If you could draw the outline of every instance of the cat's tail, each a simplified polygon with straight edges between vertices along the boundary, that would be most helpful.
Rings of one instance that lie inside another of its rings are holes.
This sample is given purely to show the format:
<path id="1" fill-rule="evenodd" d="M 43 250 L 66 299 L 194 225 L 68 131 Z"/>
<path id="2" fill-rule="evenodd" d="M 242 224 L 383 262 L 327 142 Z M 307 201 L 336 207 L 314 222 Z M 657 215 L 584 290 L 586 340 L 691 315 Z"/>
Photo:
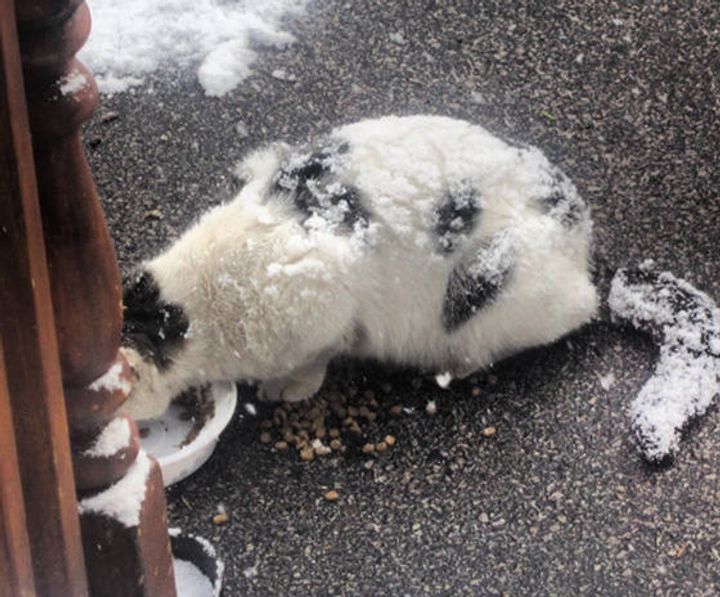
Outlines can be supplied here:
<path id="1" fill-rule="evenodd" d="M 657 271 L 652 262 L 645 262 L 639 268 L 618 270 L 612 281 L 608 302 L 614 320 L 629 324 L 636 329 L 651 334 L 659 348 L 659 357 L 653 374 L 642 388 L 630 407 L 633 428 L 641 454 L 650 461 L 659 462 L 670 458 L 678 447 L 682 430 L 690 419 L 704 414 L 720 393 L 720 310 L 709 296 L 668 272 Z"/>

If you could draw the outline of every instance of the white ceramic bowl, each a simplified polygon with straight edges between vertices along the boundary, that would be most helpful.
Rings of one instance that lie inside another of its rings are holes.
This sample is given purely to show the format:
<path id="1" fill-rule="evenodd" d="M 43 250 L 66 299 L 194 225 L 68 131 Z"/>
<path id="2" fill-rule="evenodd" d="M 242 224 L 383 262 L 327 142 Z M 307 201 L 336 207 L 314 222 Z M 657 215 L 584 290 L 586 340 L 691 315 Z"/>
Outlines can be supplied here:
<path id="1" fill-rule="evenodd" d="M 166 487 L 185 478 L 200 468 L 211 456 L 220 434 L 230 421 L 237 403 L 236 384 L 225 382 L 212 384 L 210 390 L 215 409 L 213 416 L 207 420 L 195 438 L 186 445 L 181 446 L 194 424 L 190 421 L 182 420 L 181 415 L 184 409 L 172 403 L 167 411 L 157 419 L 138 421 L 138 428 L 150 430 L 146 437 L 141 438 L 141 445 L 149 454 L 156 458 L 161 468 L 164 481 Z"/>

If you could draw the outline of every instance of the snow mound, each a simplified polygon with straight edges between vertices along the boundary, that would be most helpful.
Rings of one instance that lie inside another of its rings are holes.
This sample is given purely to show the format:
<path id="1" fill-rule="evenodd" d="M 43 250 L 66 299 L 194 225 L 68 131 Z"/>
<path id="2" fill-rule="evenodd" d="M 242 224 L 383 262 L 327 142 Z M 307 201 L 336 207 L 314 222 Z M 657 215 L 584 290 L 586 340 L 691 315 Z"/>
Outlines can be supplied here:
<path id="1" fill-rule="evenodd" d="M 660 355 L 653 374 L 640 391 L 630 407 L 633 428 L 642 454 L 651 461 L 659 461 L 671 455 L 678 449 L 681 430 L 691 417 L 702 416 L 720 392 L 720 310 L 709 296 L 669 273 L 654 271 L 650 262 L 635 270 L 619 270 L 613 280 L 608 302 L 615 318 L 626 321 L 639 330 L 650 333 L 659 345 Z"/>
<path id="2" fill-rule="evenodd" d="M 121 92 L 142 83 L 144 76 L 157 70 L 172 67 L 197 67 L 199 80 L 208 96 L 221 96 L 232 90 L 252 72 L 251 67 L 257 57 L 254 47 L 282 47 L 293 42 L 293 36 L 280 27 L 283 15 L 301 12 L 308 0 L 164 0 L 88 0 L 93 18 L 93 29 L 87 44 L 78 56 L 96 74 L 99 89 L 106 93 Z"/>

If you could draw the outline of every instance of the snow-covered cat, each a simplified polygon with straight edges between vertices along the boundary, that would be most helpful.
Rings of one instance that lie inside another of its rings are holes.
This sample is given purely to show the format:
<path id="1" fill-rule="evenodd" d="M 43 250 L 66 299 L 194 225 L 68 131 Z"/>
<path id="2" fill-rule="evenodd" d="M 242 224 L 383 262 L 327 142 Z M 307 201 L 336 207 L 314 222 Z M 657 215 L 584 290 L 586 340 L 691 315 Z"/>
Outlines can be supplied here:
<path id="1" fill-rule="evenodd" d="M 189 386 L 215 380 L 252 380 L 260 382 L 263 394 L 270 399 L 299 400 L 313 395 L 321 386 L 329 360 L 341 354 L 381 359 L 463 376 L 525 348 L 552 342 L 594 317 L 599 300 L 589 275 L 590 213 L 571 182 L 535 148 L 510 145 L 468 122 L 433 116 L 385 117 L 341 127 L 317 142 L 297 148 L 278 143 L 248 156 L 240 170 L 247 183 L 234 201 L 211 210 L 163 254 L 142 264 L 125 292 L 125 352 L 137 376 L 127 408 L 137 419 L 160 415 L 172 397 Z"/>

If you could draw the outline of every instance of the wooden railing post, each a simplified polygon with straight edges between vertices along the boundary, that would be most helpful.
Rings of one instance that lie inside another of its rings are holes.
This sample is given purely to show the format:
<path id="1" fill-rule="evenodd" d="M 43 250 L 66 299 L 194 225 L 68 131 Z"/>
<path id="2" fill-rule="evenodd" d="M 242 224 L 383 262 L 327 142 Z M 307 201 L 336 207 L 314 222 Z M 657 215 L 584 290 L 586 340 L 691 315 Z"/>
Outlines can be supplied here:
<path id="1" fill-rule="evenodd" d="M 79 129 L 97 104 L 97 90 L 91 73 L 73 57 L 86 40 L 90 29 L 89 7 L 81 0 L 17 0 L 16 8 L 26 90 L 52 298 L 72 446 L 75 481 L 80 500 L 81 527 L 89 587 L 92 595 L 162 597 L 175 595 L 162 480 L 158 464 L 139 449 L 138 433 L 133 421 L 116 411 L 127 398 L 130 387 L 129 368 L 118 350 L 122 315 L 120 278 L 114 250 L 84 154 Z"/>
<path id="2" fill-rule="evenodd" d="M 16 446 L 11 406 L 5 370 L 2 342 L 0 342 L 0 560 L 0 597 L 35 597 L 35 589 L 26 519 Z"/>
<path id="3" fill-rule="evenodd" d="M 10 525 L 26 524 L 26 534 L 15 526 L 4 538 L 15 538 L 7 550 L 13 550 L 14 566 L 23 579 L 15 579 L 21 585 L 11 586 L 12 579 L 2 575 L 0 594 L 21 594 L 34 584 L 39 595 L 84 596 L 87 590 L 66 416 L 42 229 L 38 205 L 36 183 L 13 4 L 0 1 L 0 334 L 2 338 L 9 405 L 0 416 L 3 422 L 0 458 L 7 469 L 2 476 L 4 501 L 12 508 Z M 23 562 L 24 534 L 29 540 L 32 573 Z M 17 475 L 12 473 L 14 453 L 23 490 L 15 486 Z M 27 577 L 30 571 L 35 579 L 33 584 Z M 21 496 L 24 503 L 16 503 Z M 14 433 L 5 430 L 8 425 Z"/>

